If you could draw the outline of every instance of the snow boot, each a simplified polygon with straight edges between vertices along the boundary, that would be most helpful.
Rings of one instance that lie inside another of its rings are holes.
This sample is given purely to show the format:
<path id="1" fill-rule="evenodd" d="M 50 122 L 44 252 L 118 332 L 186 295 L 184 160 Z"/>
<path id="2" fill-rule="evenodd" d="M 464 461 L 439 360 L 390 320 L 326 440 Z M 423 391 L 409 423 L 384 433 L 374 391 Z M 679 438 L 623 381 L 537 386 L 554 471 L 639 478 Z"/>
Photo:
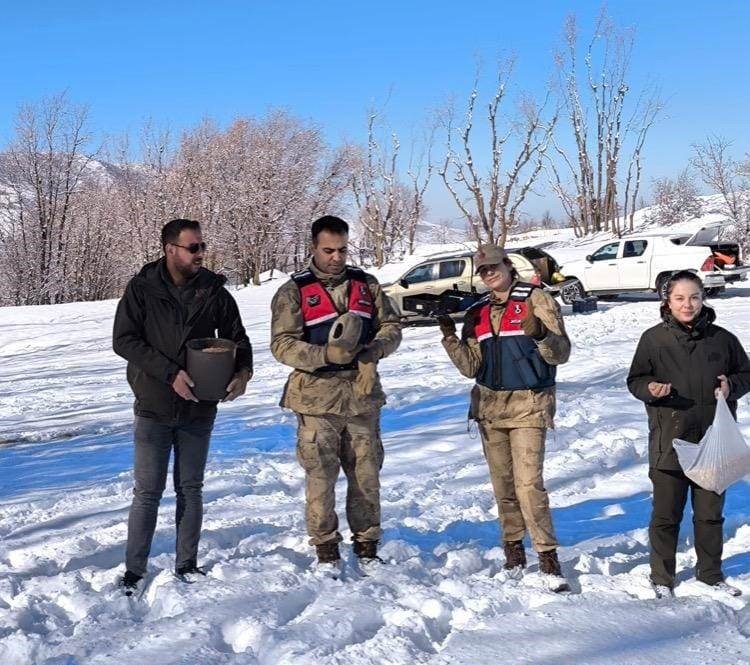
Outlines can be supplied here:
<path id="1" fill-rule="evenodd" d="M 336 564 L 340 559 L 339 547 L 337 542 L 332 543 L 326 543 L 315 546 L 318 563 L 323 564 Z"/>
<path id="2" fill-rule="evenodd" d="M 504 552 L 506 560 L 503 568 L 507 571 L 519 571 L 526 567 L 527 561 L 523 541 L 519 540 L 515 541 L 504 541 Z"/>
<path id="3" fill-rule="evenodd" d="M 539 562 L 539 572 L 545 576 L 549 589 L 554 592 L 570 591 L 570 587 L 562 574 L 560 565 L 556 550 L 551 550 L 544 552 L 538 552 Z"/>
<path id="4" fill-rule="evenodd" d="M 378 541 L 354 541 L 353 546 L 354 553 L 359 560 L 360 565 L 366 565 L 376 563 L 384 563 L 382 559 L 377 555 L 377 549 Z"/>
<path id="5" fill-rule="evenodd" d="M 742 596 L 742 591 L 738 588 L 729 584 L 723 580 L 713 584 L 707 585 L 712 589 L 724 593 L 730 596 L 737 597 Z"/>
<path id="6" fill-rule="evenodd" d="M 654 592 L 656 599 L 661 600 L 672 598 L 674 597 L 674 591 L 672 587 L 665 585 L 657 584 L 652 581 L 651 586 Z"/>
<path id="7" fill-rule="evenodd" d="M 126 570 L 124 575 L 118 582 L 118 586 L 122 588 L 126 596 L 130 597 L 139 590 L 139 582 L 144 578 L 136 574 Z"/>

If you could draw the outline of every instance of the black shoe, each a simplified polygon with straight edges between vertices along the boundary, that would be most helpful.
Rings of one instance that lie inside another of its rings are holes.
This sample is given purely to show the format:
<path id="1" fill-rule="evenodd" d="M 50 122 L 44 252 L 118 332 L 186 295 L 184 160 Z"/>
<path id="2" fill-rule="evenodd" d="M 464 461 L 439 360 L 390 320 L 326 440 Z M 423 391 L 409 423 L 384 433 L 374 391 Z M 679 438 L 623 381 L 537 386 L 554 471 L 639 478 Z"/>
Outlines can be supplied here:
<path id="1" fill-rule="evenodd" d="M 506 559 L 506 561 L 503 567 L 506 570 L 522 569 L 526 567 L 527 563 L 525 550 L 522 540 L 516 541 L 504 541 L 504 552 Z"/>
<path id="2" fill-rule="evenodd" d="M 126 596 L 132 596 L 138 589 L 138 583 L 142 580 L 142 576 L 136 575 L 130 571 L 126 571 L 123 577 L 118 582 L 118 586 L 122 588 Z"/>
<path id="3" fill-rule="evenodd" d="M 340 556 L 338 542 L 326 543 L 315 546 L 317 558 L 319 563 L 335 563 L 340 560 Z"/>
<path id="4" fill-rule="evenodd" d="M 354 541 L 353 548 L 354 554 L 361 560 L 377 561 L 382 563 L 383 561 L 377 554 L 378 541 Z"/>
<path id="5" fill-rule="evenodd" d="M 207 576 L 205 569 L 194 564 L 187 564 L 177 568 L 175 572 L 175 576 L 182 581 L 191 584 L 196 576 Z"/>

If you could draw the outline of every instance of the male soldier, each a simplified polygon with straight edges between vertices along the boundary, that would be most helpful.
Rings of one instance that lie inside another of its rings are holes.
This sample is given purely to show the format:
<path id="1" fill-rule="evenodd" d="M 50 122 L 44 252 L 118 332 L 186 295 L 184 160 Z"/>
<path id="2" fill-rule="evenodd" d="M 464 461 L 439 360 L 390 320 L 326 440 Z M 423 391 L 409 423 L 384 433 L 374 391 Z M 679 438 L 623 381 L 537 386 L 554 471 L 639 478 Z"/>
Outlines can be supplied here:
<path id="1" fill-rule="evenodd" d="M 556 366 L 568 360 L 570 348 L 559 307 L 550 295 L 534 285 L 522 283 L 504 250 L 494 245 L 482 245 L 474 258 L 475 269 L 490 292 L 467 311 L 460 341 L 455 334 L 456 326 L 449 316 L 439 318 L 445 348 L 454 364 L 465 377 L 477 379 L 471 398 L 471 415 L 478 422 L 498 508 L 506 558 L 505 569 L 516 575 L 527 565 L 523 541 L 528 526 L 534 548 L 538 552 L 540 572 L 549 576 L 550 589 L 560 591 L 568 588 L 561 571 L 556 551 L 557 545 L 543 478 L 543 469 L 546 429 L 554 427 Z"/>
<path id="2" fill-rule="evenodd" d="M 135 432 L 134 497 L 129 516 L 125 574 L 119 583 L 130 596 L 144 575 L 156 524 L 159 503 L 165 486 L 170 453 L 174 447 L 173 479 L 176 496 L 176 575 L 186 581 L 193 575 L 205 575 L 205 571 L 197 566 L 197 552 L 202 520 L 202 487 L 210 437 L 217 408 L 215 401 L 199 401 L 192 392 L 193 381 L 186 371 L 186 343 L 192 339 L 218 336 L 237 342 L 235 373 L 226 389 L 225 401 L 230 401 L 243 394 L 252 373 L 252 351 L 234 299 L 224 287 L 226 278 L 201 266 L 206 248 L 198 221 L 175 219 L 164 226 L 160 234 L 165 257 L 145 265 L 129 283 L 117 309 L 113 334 L 113 350 L 128 361 L 127 377 L 135 396 Z"/>
<path id="3" fill-rule="evenodd" d="M 385 399 L 376 370 L 378 361 L 396 350 L 401 340 L 399 317 L 375 278 L 359 269 L 347 265 L 348 224 L 337 216 L 323 216 L 312 224 L 312 257 L 307 268 L 292 275 L 292 279 L 280 288 L 272 301 L 272 332 L 271 351 L 277 360 L 294 368 L 285 387 L 281 405 L 296 412 L 298 420 L 297 457 L 306 474 L 306 519 L 308 533 L 320 564 L 337 564 L 340 558 L 338 543 L 342 540 L 335 510 L 335 485 L 342 466 L 348 482 L 346 508 L 347 520 L 353 533 L 354 553 L 364 563 L 377 560 L 377 545 L 381 535 L 380 521 L 379 474 L 383 460 L 379 418 Z"/>

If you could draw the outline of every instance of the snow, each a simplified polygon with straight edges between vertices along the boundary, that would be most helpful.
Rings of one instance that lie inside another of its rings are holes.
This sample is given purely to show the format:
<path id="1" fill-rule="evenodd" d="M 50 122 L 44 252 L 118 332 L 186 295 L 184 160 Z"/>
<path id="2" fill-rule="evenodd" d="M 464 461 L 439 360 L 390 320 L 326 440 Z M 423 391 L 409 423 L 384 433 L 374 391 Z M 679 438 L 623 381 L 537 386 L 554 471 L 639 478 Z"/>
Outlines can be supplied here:
<path id="1" fill-rule="evenodd" d="M 362 576 L 346 544 L 344 574 L 336 581 L 315 569 L 303 522 L 303 474 L 294 457 L 294 417 L 276 406 L 288 371 L 273 360 L 268 349 L 270 300 L 281 279 L 234 292 L 254 345 L 257 369 L 246 396 L 219 409 L 205 485 L 205 520 L 199 560 L 210 570 L 207 578 L 189 586 L 173 578 L 174 494 L 168 489 L 162 503 L 146 591 L 140 600 L 125 599 L 114 586 L 122 572 L 127 514 L 132 492 L 131 393 L 125 380 L 124 363 L 110 351 L 114 301 L 0 309 L 0 441 L 0 527 L 0 663 L 270 664 L 555 663 L 750 663 L 750 487 L 743 482 L 729 489 L 726 508 L 725 573 L 745 593 L 740 599 L 713 594 L 692 578 L 693 555 L 689 513 L 679 542 L 677 599 L 656 602 L 648 586 L 647 524 L 650 510 L 645 411 L 623 385 L 638 336 L 657 320 L 658 303 L 652 296 L 603 304 L 595 314 L 575 315 L 563 307 L 574 349 L 570 362 L 560 368 L 557 428 L 548 438 L 546 477 L 561 545 L 560 558 L 574 592 L 561 596 L 547 591 L 535 570 L 536 556 L 530 552 L 531 571 L 522 580 L 508 579 L 503 571 L 496 508 L 479 440 L 465 425 L 469 382 L 460 377 L 441 348 L 437 328 L 407 328 L 399 351 L 380 364 L 389 400 L 382 419 L 386 457 L 382 480 L 385 567 Z M 739 288 L 714 301 L 720 322 L 750 347 L 750 288 Z M 750 438 L 750 415 L 745 398 L 738 409 L 743 434 Z M 341 480 L 337 499 L 343 507 L 345 484 Z"/>

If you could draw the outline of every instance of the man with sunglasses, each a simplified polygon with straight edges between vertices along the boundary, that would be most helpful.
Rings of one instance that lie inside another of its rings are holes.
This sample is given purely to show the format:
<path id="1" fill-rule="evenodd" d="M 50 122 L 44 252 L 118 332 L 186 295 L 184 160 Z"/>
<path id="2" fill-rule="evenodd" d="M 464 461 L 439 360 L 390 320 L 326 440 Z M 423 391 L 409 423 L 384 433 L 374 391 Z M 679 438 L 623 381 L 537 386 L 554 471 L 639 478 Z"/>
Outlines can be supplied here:
<path id="1" fill-rule="evenodd" d="M 164 225 L 161 234 L 164 257 L 147 264 L 128 284 L 116 312 L 113 334 L 113 350 L 128 361 L 127 377 L 135 396 L 135 432 L 134 497 L 129 514 L 125 576 L 119 581 L 127 596 L 136 591 L 144 575 L 155 529 L 159 504 L 166 482 L 170 453 L 174 449 L 173 479 L 176 496 L 176 575 L 186 581 L 205 572 L 196 564 L 202 519 L 202 486 L 210 439 L 217 408 L 215 401 L 199 401 L 192 392 L 193 381 L 186 371 L 186 343 L 192 339 L 218 336 L 237 342 L 235 373 L 228 386 L 225 401 L 230 401 L 243 394 L 252 373 L 252 351 L 235 300 L 224 287 L 227 278 L 202 267 L 206 247 L 198 221 L 175 219 Z"/>

